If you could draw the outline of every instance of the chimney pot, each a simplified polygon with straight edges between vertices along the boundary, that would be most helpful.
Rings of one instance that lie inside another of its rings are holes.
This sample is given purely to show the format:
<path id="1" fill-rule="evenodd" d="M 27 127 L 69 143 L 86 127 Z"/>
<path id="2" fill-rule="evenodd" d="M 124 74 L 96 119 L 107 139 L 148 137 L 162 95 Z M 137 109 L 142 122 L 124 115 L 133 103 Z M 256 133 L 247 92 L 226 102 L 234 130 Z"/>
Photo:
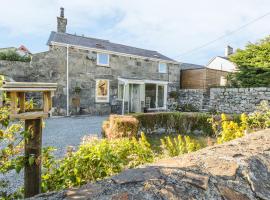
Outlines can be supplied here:
<path id="1" fill-rule="evenodd" d="M 228 57 L 233 54 L 233 48 L 232 47 L 228 45 L 225 49 L 225 57 Z"/>
<path id="2" fill-rule="evenodd" d="M 60 17 L 64 18 L 64 8 L 62 6 L 60 9 Z"/>

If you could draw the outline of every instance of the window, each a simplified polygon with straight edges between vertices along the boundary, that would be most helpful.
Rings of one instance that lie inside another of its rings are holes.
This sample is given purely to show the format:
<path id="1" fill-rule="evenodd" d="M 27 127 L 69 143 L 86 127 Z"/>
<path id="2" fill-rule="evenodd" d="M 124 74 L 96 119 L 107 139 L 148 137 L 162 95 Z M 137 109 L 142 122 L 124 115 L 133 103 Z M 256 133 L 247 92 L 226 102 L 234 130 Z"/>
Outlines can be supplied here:
<path id="1" fill-rule="evenodd" d="M 162 108 L 166 106 L 165 98 L 165 87 L 164 85 L 150 84 L 145 84 L 145 105 L 146 107 L 151 109 L 151 108 L 155 109 L 156 108 Z"/>
<path id="2" fill-rule="evenodd" d="M 109 66 L 109 54 L 99 53 L 97 55 L 97 65 L 104 66 Z"/>
<path id="3" fill-rule="evenodd" d="M 220 79 L 220 86 L 226 86 L 227 82 L 226 78 L 223 76 L 221 76 Z"/>
<path id="4" fill-rule="evenodd" d="M 109 102 L 109 80 L 96 80 L 96 102 Z"/>
<path id="5" fill-rule="evenodd" d="M 167 64 L 165 63 L 159 63 L 159 73 L 167 73 Z"/>

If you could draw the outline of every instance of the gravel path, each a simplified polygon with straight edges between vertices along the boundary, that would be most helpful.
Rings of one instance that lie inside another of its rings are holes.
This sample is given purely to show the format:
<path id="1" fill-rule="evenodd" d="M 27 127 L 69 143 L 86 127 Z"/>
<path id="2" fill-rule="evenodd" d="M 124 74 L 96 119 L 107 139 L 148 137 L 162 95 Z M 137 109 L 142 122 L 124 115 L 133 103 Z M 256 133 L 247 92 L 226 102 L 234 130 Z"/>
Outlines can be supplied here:
<path id="1" fill-rule="evenodd" d="M 52 118 L 45 120 L 45 127 L 43 131 L 43 147 L 50 146 L 57 148 L 56 155 L 62 157 L 65 153 L 67 146 L 75 146 L 75 147 L 79 145 L 83 136 L 88 135 L 96 135 L 100 136 L 102 122 L 108 118 L 107 116 L 83 116 L 85 117 Z"/>
<path id="2" fill-rule="evenodd" d="M 52 146 L 58 150 L 55 153 L 56 157 L 60 157 L 64 156 L 67 146 L 72 146 L 76 147 L 80 144 L 82 136 L 94 134 L 100 136 L 102 122 L 108 118 L 107 116 L 83 116 L 81 117 L 70 117 L 52 118 L 45 120 L 45 127 L 43 130 L 43 137 L 42 139 L 43 147 Z M 19 174 L 13 171 L 4 175 L 0 174 L 0 180 L 9 180 L 11 183 L 7 191 L 14 191 L 23 185 L 23 171 Z"/>

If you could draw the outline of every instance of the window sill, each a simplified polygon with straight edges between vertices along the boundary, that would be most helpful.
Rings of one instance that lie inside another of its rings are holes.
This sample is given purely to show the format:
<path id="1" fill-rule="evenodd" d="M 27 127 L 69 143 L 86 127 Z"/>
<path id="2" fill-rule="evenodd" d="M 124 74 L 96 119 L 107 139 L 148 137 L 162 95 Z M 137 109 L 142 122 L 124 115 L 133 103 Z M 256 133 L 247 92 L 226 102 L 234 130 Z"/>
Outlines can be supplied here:
<path id="1" fill-rule="evenodd" d="M 109 64 L 96 64 L 97 66 L 110 67 Z"/>

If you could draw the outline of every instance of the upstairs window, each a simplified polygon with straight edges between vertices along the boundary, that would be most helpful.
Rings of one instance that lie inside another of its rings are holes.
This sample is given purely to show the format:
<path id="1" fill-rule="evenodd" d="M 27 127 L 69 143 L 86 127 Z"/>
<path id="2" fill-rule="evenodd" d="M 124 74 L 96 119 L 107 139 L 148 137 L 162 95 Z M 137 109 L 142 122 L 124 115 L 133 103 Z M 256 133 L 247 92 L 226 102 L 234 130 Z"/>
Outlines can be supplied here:
<path id="1" fill-rule="evenodd" d="M 97 56 L 97 65 L 104 66 L 109 66 L 109 54 L 102 53 L 98 53 Z"/>
<path id="2" fill-rule="evenodd" d="M 167 73 L 167 64 L 165 63 L 159 63 L 159 73 Z"/>

